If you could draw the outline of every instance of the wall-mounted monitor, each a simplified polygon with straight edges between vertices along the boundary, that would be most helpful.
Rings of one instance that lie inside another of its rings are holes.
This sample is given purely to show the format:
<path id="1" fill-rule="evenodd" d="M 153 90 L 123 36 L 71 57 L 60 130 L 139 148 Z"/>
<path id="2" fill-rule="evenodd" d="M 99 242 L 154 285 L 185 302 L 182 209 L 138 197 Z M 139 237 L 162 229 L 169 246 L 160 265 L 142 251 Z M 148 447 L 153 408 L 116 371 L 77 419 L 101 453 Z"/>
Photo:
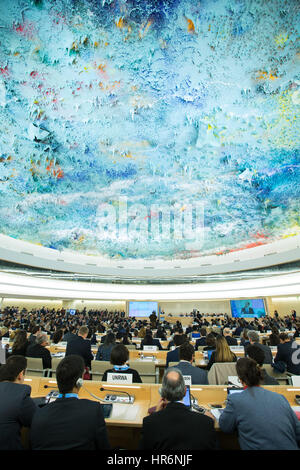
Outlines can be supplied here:
<path id="1" fill-rule="evenodd" d="M 265 300 L 261 298 L 262 299 L 254 299 L 232 300 L 230 301 L 231 311 L 232 317 L 237 318 L 256 318 L 265 317 L 267 313 L 266 314 Z"/>
<path id="2" fill-rule="evenodd" d="M 152 313 L 154 310 L 157 315 L 158 313 L 158 303 L 153 301 L 129 301 L 128 304 L 128 313 L 129 317 L 149 317 Z"/>
<path id="3" fill-rule="evenodd" d="M 75 315 L 76 313 L 76 309 L 68 309 L 67 312 L 68 313 L 71 315 Z"/>

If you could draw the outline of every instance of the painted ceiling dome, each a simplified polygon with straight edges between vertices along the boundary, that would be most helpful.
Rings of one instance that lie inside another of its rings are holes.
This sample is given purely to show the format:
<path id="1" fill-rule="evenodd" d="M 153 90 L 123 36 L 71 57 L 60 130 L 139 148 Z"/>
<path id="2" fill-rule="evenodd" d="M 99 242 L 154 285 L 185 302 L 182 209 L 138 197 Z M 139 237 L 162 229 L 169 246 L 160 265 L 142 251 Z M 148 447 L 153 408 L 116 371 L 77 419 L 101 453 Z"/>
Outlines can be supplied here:
<path id="1" fill-rule="evenodd" d="M 275 1 L 202 0 L 134 1 L 119 0 L 87 1 L 55 0 L 31 1 L 11 0 L 0 5 L 0 233 L 49 248 L 116 259 L 179 259 L 226 253 L 269 243 L 299 234 L 300 169 L 299 156 L 300 75 L 296 41 L 299 34 L 299 0 Z"/>

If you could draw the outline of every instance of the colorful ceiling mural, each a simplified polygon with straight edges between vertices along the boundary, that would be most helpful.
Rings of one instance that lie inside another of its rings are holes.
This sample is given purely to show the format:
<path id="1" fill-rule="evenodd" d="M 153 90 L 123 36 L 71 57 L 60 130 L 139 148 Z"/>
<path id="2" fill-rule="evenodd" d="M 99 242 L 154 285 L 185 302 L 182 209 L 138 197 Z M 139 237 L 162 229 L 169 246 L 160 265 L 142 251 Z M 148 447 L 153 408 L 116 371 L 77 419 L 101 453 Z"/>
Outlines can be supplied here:
<path id="1" fill-rule="evenodd" d="M 265 244 L 300 233 L 299 203 L 300 199 L 299 120 L 300 99 L 299 0 L 165 0 L 55 0 L 0 0 L 0 233 L 54 249 L 117 259 L 176 259 L 226 253 Z"/>

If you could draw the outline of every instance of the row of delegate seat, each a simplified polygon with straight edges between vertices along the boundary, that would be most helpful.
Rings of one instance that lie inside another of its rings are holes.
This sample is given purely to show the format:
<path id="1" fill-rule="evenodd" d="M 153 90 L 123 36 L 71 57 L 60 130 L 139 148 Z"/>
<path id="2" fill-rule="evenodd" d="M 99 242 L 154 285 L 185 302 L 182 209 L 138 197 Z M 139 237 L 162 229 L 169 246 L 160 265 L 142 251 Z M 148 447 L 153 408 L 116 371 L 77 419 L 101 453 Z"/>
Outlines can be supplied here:
<path id="1" fill-rule="evenodd" d="M 43 369 L 43 363 L 41 358 L 35 358 L 27 357 L 27 365 L 26 374 L 30 376 L 50 377 L 50 376 L 55 378 L 56 374 L 56 369 L 59 363 L 62 359 L 62 357 L 52 358 L 52 365 L 51 369 Z M 159 369 L 155 367 L 155 363 L 153 362 L 130 361 L 131 368 L 137 370 L 140 376 L 143 383 L 159 383 Z M 112 368 L 111 362 L 107 361 L 101 361 L 93 360 L 91 363 L 91 368 L 90 372 L 93 380 L 101 381 L 103 375 L 105 371 Z"/>
<path id="2" fill-rule="evenodd" d="M 228 377 L 232 377 L 236 376 L 236 363 L 214 363 L 208 373 L 208 383 L 211 385 L 226 385 L 228 382 Z M 52 369 L 43 369 L 42 359 L 38 358 L 33 358 L 27 357 L 27 368 L 26 373 L 30 376 L 51 377 L 55 378 L 57 365 L 63 359 L 60 357 L 58 358 L 52 357 Z M 130 361 L 130 367 L 138 371 L 143 383 L 159 383 L 159 368 L 151 361 Z M 270 364 L 265 364 L 263 367 L 269 375 L 275 377 L 279 383 L 283 385 L 296 383 L 295 386 L 299 386 L 300 378 L 299 376 L 292 377 L 291 374 L 280 374 L 275 371 Z M 91 372 L 92 380 L 96 380 L 101 381 L 105 371 L 112 368 L 110 361 L 101 361 L 93 360 L 91 363 Z M 176 366 L 177 362 L 170 362 L 169 367 Z"/>

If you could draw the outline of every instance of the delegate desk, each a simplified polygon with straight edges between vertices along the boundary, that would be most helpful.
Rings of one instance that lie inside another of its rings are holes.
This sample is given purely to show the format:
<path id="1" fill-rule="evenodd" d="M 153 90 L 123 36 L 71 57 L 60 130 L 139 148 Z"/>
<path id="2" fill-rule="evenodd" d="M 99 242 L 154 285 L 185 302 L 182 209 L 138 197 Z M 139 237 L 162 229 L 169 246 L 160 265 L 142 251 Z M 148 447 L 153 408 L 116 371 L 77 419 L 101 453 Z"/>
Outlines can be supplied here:
<path id="1" fill-rule="evenodd" d="M 83 388 L 79 392 L 79 398 L 96 399 L 87 392 L 90 392 L 97 397 L 104 399 L 106 394 L 111 393 L 108 390 L 113 390 L 117 393 L 120 390 L 128 392 L 136 398 L 133 404 L 114 404 L 112 416 L 106 419 L 107 428 L 110 442 L 112 448 L 117 447 L 132 450 L 137 449 L 140 441 L 143 418 L 147 416 L 149 407 L 155 406 L 158 402 L 160 397 L 159 392 L 160 384 L 142 384 L 122 385 L 108 384 L 107 382 L 93 381 L 84 381 Z M 199 405 L 209 409 L 214 404 L 218 404 L 224 407 L 227 395 L 227 388 L 223 385 L 217 386 L 202 385 L 190 387 L 192 396 L 196 398 Z M 30 377 L 26 377 L 25 383 L 32 387 L 31 397 L 42 397 L 47 395 L 51 389 L 57 389 L 56 381 L 48 378 Z M 221 449 L 239 449 L 238 445 L 237 434 L 225 434 L 221 432 L 217 422 L 214 423 L 218 434 Z M 295 406 L 295 395 L 299 393 L 300 388 L 288 386 L 282 386 L 264 386 L 264 388 L 280 393 L 286 397 L 291 406 Z M 107 391 L 100 391 L 100 387 L 104 387 Z"/>

